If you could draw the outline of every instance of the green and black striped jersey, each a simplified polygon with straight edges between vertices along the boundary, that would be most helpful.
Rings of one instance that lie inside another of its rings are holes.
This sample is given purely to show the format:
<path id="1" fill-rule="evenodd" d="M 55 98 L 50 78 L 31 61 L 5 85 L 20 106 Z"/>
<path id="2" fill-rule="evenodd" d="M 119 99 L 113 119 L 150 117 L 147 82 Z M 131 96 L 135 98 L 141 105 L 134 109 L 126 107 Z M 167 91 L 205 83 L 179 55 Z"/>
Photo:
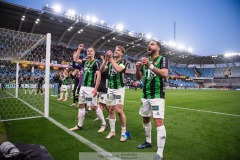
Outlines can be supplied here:
<path id="1" fill-rule="evenodd" d="M 64 77 L 62 80 L 62 85 L 68 85 L 69 83 L 69 77 Z"/>
<path id="2" fill-rule="evenodd" d="M 116 89 L 123 88 L 125 83 L 125 69 L 126 71 L 125 65 L 126 65 L 124 60 L 122 59 L 117 62 L 117 64 L 122 67 L 123 67 L 123 70 L 120 72 L 116 72 L 111 63 L 108 63 L 108 72 L 109 76 L 108 83 L 108 88 L 112 89 Z"/>
<path id="3" fill-rule="evenodd" d="M 90 62 L 87 60 L 83 61 L 82 62 L 82 63 L 84 67 L 84 71 L 83 75 L 82 86 L 91 87 L 95 87 L 96 79 L 96 71 L 99 71 L 100 67 L 100 63 L 98 61 L 94 60 L 91 62 Z"/>
<path id="4" fill-rule="evenodd" d="M 143 91 L 142 98 L 148 99 L 161 98 L 165 98 L 164 83 L 164 78 L 161 77 L 156 75 L 154 72 L 144 66 L 142 66 L 141 71 L 143 75 Z M 162 56 L 158 56 L 158 57 L 151 61 L 150 59 L 150 63 L 154 65 L 154 67 L 162 69 L 164 68 L 168 69 L 168 62 L 167 58 Z"/>

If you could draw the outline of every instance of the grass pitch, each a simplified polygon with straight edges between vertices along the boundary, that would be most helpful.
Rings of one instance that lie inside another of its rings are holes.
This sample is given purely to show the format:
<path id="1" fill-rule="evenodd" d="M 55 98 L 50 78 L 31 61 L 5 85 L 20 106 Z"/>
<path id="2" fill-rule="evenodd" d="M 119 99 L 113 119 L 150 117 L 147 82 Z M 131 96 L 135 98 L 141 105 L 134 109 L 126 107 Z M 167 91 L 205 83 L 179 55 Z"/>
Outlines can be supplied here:
<path id="1" fill-rule="evenodd" d="M 164 153 L 164 159 L 175 160 L 212 159 L 226 160 L 229 159 L 240 159 L 240 106 L 239 99 L 240 95 L 240 91 L 201 90 L 166 90 L 166 97 L 165 120 L 165 125 L 167 132 L 167 138 Z M 24 143 L 43 144 L 56 160 L 68 159 L 75 160 L 79 159 L 79 152 L 93 152 L 93 150 L 76 139 L 66 133 L 44 118 L 4 122 L 4 124 L 8 140 L 14 143 Z M 92 111 L 86 115 L 84 122 L 84 130 L 74 132 L 84 137 L 104 149 L 110 152 L 156 152 L 156 130 L 153 123 L 152 137 L 153 147 L 142 150 L 137 149 L 138 145 L 144 142 L 145 138 L 142 126 L 142 119 L 138 113 L 140 105 L 141 90 L 126 90 L 124 110 L 127 118 L 127 130 L 130 131 L 132 138 L 123 143 L 119 142 L 121 128 L 117 117 L 116 129 L 117 135 L 108 141 L 103 138 L 109 133 L 109 128 L 103 133 L 96 133 L 101 125 L 100 121 L 93 122 L 97 115 Z M 77 107 L 71 107 L 72 99 L 65 102 L 56 101 L 57 97 L 50 97 L 50 117 L 54 119 L 69 128 L 77 125 Z M 105 111 L 105 117 L 107 117 L 107 112 Z"/>

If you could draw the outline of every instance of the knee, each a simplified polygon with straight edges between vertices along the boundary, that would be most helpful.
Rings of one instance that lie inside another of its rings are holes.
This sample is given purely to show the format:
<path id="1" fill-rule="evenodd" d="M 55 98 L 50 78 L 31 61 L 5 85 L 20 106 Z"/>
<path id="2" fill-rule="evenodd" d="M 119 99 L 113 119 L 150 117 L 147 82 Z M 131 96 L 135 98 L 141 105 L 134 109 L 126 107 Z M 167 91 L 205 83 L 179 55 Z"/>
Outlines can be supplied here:
<path id="1" fill-rule="evenodd" d="M 119 115 L 125 114 L 124 113 L 122 109 L 118 109 L 116 111 L 118 114 Z"/>
<path id="2" fill-rule="evenodd" d="M 115 108 L 114 107 L 110 107 L 109 109 L 109 113 L 114 113 L 115 112 Z"/>
<path id="3" fill-rule="evenodd" d="M 91 108 L 95 111 L 99 108 L 96 106 L 91 106 Z"/>
<path id="4" fill-rule="evenodd" d="M 116 112 L 119 114 L 123 114 L 124 112 L 123 111 L 123 107 L 119 105 L 119 107 L 117 104 L 116 108 Z"/>
<path id="5" fill-rule="evenodd" d="M 150 122 L 150 117 L 143 117 L 143 123 L 146 124 Z"/>
<path id="6" fill-rule="evenodd" d="M 82 104 L 77 105 L 80 107 L 78 108 L 85 108 L 85 106 L 86 105 Z"/>
<path id="7" fill-rule="evenodd" d="M 154 120 L 155 124 L 156 127 L 160 127 L 160 126 L 164 125 L 164 120 L 159 118 L 155 118 Z"/>

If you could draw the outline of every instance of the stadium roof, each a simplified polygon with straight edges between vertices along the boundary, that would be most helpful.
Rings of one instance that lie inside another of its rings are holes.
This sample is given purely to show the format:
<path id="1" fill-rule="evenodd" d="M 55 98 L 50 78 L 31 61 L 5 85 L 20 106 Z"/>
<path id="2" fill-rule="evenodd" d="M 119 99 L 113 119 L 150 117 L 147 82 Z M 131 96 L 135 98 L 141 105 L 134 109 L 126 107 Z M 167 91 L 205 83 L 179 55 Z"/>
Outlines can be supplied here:
<path id="1" fill-rule="evenodd" d="M 23 32 L 38 34 L 44 34 L 51 33 L 53 42 L 57 44 L 62 44 L 68 47 L 77 47 L 79 43 L 83 43 L 87 46 L 93 46 L 98 52 L 109 50 L 113 50 L 117 45 L 124 46 L 128 57 L 133 60 L 140 58 L 145 55 L 147 46 L 149 41 L 143 33 L 132 33 L 127 30 L 119 31 L 116 26 L 110 26 L 105 23 L 97 23 L 86 20 L 87 17 L 74 15 L 67 15 L 64 13 L 56 13 L 51 10 L 51 8 L 43 7 L 43 10 L 38 10 L 2 1 L 0 3 L 0 27 Z M 186 66 L 194 64 L 198 65 L 213 64 L 217 67 L 217 64 L 226 64 L 227 67 L 231 63 L 234 67 L 236 62 L 240 63 L 240 56 L 238 55 L 230 57 L 226 57 L 222 54 L 211 56 L 204 56 L 194 55 L 185 50 L 179 50 L 166 45 L 162 42 L 161 54 L 166 55 L 170 61 L 172 63 L 176 65 L 181 64 L 185 64 Z"/>

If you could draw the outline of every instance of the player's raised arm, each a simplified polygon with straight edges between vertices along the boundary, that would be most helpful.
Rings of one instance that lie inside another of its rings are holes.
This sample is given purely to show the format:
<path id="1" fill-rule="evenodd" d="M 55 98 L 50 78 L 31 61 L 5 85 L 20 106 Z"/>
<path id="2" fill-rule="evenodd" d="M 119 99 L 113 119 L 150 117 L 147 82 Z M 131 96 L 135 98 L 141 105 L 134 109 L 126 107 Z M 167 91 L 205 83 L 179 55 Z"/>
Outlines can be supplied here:
<path id="1" fill-rule="evenodd" d="M 152 64 L 150 64 L 150 61 L 145 57 L 143 58 L 142 59 L 142 64 L 144 65 L 157 75 L 161 77 L 166 78 L 168 77 L 168 69 L 166 68 L 161 68 L 161 69 L 156 67 Z"/>
<path id="2" fill-rule="evenodd" d="M 142 62 L 138 61 L 140 62 L 136 62 L 135 67 L 136 65 L 136 74 L 135 75 L 137 80 L 140 80 L 142 76 L 141 68 L 142 66 Z"/>
<path id="3" fill-rule="evenodd" d="M 125 69 L 125 66 L 122 64 L 118 65 L 115 60 L 114 60 L 112 51 L 109 50 L 107 53 L 107 58 L 108 56 L 109 61 L 112 65 L 115 71 L 119 73 L 120 72 L 124 69 Z"/>
<path id="4" fill-rule="evenodd" d="M 100 56 L 100 57 L 102 61 L 102 63 L 100 67 L 100 70 L 99 70 L 101 73 L 106 71 L 108 67 L 107 66 L 108 60 L 108 56 L 106 55 L 105 59 L 103 55 Z"/>
<path id="5" fill-rule="evenodd" d="M 81 61 L 83 60 L 79 59 L 80 53 L 84 47 L 83 43 L 82 45 L 81 43 L 78 47 L 78 50 L 75 52 L 74 53 L 73 58 L 74 62 L 77 62 L 81 64 L 83 62 Z"/>

